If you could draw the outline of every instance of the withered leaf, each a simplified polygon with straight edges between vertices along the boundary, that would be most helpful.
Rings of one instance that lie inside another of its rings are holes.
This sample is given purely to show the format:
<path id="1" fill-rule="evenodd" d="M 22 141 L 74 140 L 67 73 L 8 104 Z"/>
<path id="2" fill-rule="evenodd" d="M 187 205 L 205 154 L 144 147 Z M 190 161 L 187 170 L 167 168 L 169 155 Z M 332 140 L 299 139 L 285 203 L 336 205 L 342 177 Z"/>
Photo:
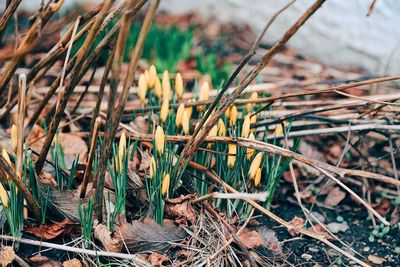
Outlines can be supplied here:
<path id="1" fill-rule="evenodd" d="M 94 228 L 94 234 L 95 238 L 99 240 L 102 244 L 105 249 L 110 252 L 121 252 L 123 243 L 118 240 L 119 239 L 114 239 L 111 237 L 111 233 L 109 229 L 105 225 L 101 224 L 97 224 Z"/>
<path id="2" fill-rule="evenodd" d="M 193 197 L 195 196 L 191 195 L 187 195 L 185 196 L 181 196 L 177 198 L 172 199 L 168 199 L 166 202 L 165 210 L 168 215 L 176 219 L 181 220 L 189 221 L 192 223 L 196 222 L 195 221 L 197 216 L 195 211 L 192 205 Z"/>
<path id="3" fill-rule="evenodd" d="M 0 251 L 0 266 L 7 266 L 11 264 L 14 260 L 16 255 L 12 247 L 8 246 L 4 246 Z"/>
<path id="4" fill-rule="evenodd" d="M 79 224 L 72 221 L 68 219 L 64 219 L 63 221 L 59 222 L 54 222 L 50 224 L 43 224 L 39 226 L 35 226 L 26 228 L 25 227 L 24 232 L 31 234 L 37 237 L 42 239 L 49 240 L 56 238 L 60 236 L 64 236 L 79 233 L 81 228 Z"/>
<path id="5" fill-rule="evenodd" d="M 151 255 L 149 255 L 148 259 L 147 259 L 149 263 L 153 266 L 163 266 L 163 263 L 169 261 L 169 258 L 166 256 L 162 254 L 160 254 L 156 252 L 152 252 Z"/>
<path id="6" fill-rule="evenodd" d="M 130 253 L 134 253 L 146 251 L 151 251 L 164 252 L 171 247 L 174 243 L 178 243 L 184 239 L 187 235 L 183 228 L 170 223 L 164 223 L 164 226 L 161 226 L 151 219 L 147 218 L 143 221 L 134 221 L 128 224 L 123 224 L 117 227 L 115 232 L 118 238 L 123 241 Z"/>
<path id="7" fill-rule="evenodd" d="M 329 191 L 329 192 L 324 202 L 327 205 L 333 207 L 337 206 L 345 197 L 347 195 L 338 187 L 336 187 Z"/>
<path id="8" fill-rule="evenodd" d="M 35 267 L 62 267 L 63 265 L 61 263 L 51 260 L 45 256 L 37 255 L 30 258 L 29 259 L 30 266 Z"/>
<path id="9" fill-rule="evenodd" d="M 63 262 L 63 266 L 66 267 L 82 267 L 82 263 L 77 259 L 73 258 L 75 259 L 71 259 Z"/>

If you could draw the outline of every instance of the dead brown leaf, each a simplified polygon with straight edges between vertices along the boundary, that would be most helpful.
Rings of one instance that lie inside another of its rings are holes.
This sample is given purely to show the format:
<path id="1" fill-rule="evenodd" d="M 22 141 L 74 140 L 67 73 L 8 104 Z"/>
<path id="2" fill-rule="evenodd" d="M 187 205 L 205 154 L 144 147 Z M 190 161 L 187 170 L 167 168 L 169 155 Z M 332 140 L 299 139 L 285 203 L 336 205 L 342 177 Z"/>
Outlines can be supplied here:
<path id="1" fill-rule="evenodd" d="M 16 256 L 14 251 L 12 247 L 8 246 L 4 246 L 0 251 L 0 266 L 4 267 L 9 265 L 14 261 L 15 257 Z"/>
<path id="2" fill-rule="evenodd" d="M 123 241 L 130 253 L 136 253 L 142 251 L 152 251 L 163 252 L 170 248 L 172 244 L 181 242 L 187 235 L 186 231 L 182 227 L 176 226 L 173 224 L 164 222 L 164 226 L 161 226 L 151 219 L 145 217 L 144 221 L 134 221 L 131 223 L 127 223 L 117 227 L 115 231 L 118 239 Z"/>
<path id="3" fill-rule="evenodd" d="M 167 256 L 160 254 L 156 252 L 152 252 L 151 255 L 149 255 L 148 259 L 147 259 L 149 263 L 153 266 L 163 266 L 163 263 L 169 261 L 169 258 Z"/>
<path id="4" fill-rule="evenodd" d="M 178 220 L 188 221 L 192 223 L 194 223 L 196 219 L 197 215 L 192 205 L 192 200 L 193 202 L 194 195 L 187 195 L 183 196 L 184 195 L 181 196 L 173 199 L 169 199 L 166 201 L 166 205 L 165 209 L 167 214 L 172 217 Z"/>
<path id="5" fill-rule="evenodd" d="M 106 251 L 113 252 L 121 252 L 123 244 L 121 243 L 119 239 L 115 239 L 111 237 L 111 233 L 109 229 L 105 225 L 101 224 L 97 224 L 94 228 L 94 234 L 95 238 L 99 240 L 102 244 Z"/>
<path id="6" fill-rule="evenodd" d="M 49 240 L 56 238 L 60 236 L 65 236 L 73 234 L 79 233 L 81 229 L 80 224 L 74 222 L 66 218 L 63 221 L 59 222 L 55 222 L 50 224 L 46 224 L 38 226 L 29 227 L 24 229 L 24 232 L 31 234 L 37 237 L 42 239 Z"/>
<path id="7" fill-rule="evenodd" d="M 345 197 L 346 195 L 339 187 L 335 187 L 330 191 L 324 201 L 325 205 L 333 207 L 337 206 Z"/>
<path id="8" fill-rule="evenodd" d="M 291 225 L 299 228 L 303 228 L 305 224 L 305 220 L 303 218 L 296 216 L 294 216 L 289 222 Z M 291 229 L 288 231 L 290 235 L 294 236 L 298 236 L 300 233 L 294 229 Z"/>
<path id="9" fill-rule="evenodd" d="M 82 267 L 82 263 L 77 259 L 73 258 L 75 259 L 71 259 L 63 262 L 63 266 L 66 267 Z"/>
<path id="10" fill-rule="evenodd" d="M 61 263 L 51 260 L 45 256 L 37 255 L 30 258 L 29 259 L 30 266 L 35 267 L 62 267 L 63 265 Z"/>
<path id="11" fill-rule="evenodd" d="M 384 264 L 382 263 L 386 260 L 385 259 L 378 256 L 373 255 L 369 255 L 368 258 L 368 260 L 377 265 L 379 265 Z"/>
<path id="12" fill-rule="evenodd" d="M 262 243 L 262 238 L 260 233 L 256 231 L 252 231 L 245 229 L 239 236 L 240 239 L 244 245 L 248 248 L 254 248 L 259 247 Z"/>

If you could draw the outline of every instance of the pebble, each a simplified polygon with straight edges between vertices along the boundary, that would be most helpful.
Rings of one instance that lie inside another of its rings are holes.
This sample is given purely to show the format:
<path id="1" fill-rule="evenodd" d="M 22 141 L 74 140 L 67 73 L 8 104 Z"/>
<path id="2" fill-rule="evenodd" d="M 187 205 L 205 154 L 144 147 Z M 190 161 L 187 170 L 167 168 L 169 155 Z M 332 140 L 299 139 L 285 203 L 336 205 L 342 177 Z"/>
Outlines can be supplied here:
<path id="1" fill-rule="evenodd" d="M 307 249 L 311 252 L 315 253 L 319 252 L 319 249 L 314 247 L 310 247 Z"/>
<path id="2" fill-rule="evenodd" d="M 364 247 L 363 250 L 364 252 L 368 252 L 370 249 L 370 247 L 366 246 L 368 247 Z"/>

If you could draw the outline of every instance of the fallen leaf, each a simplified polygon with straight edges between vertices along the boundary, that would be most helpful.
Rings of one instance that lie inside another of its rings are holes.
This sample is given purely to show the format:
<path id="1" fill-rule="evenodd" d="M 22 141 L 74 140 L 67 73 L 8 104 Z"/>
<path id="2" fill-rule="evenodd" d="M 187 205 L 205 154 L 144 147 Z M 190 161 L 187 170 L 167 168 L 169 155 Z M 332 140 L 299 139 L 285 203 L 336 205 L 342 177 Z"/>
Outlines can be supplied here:
<path id="1" fill-rule="evenodd" d="M 373 255 L 369 255 L 368 258 L 368 260 L 375 264 L 379 265 L 384 264 L 382 263 L 386 260 L 378 256 Z"/>
<path id="2" fill-rule="evenodd" d="M 119 241 L 123 239 L 115 239 L 111 237 L 111 233 L 109 229 L 105 225 L 101 224 L 98 224 L 94 226 L 94 234 L 95 238 L 99 240 L 102 244 L 106 251 L 113 252 L 121 252 L 123 245 L 121 241 Z"/>
<path id="3" fill-rule="evenodd" d="M 256 231 L 250 231 L 245 229 L 239 236 L 240 239 L 243 244 L 248 248 L 254 248 L 259 247 L 262 243 L 262 238 L 260 233 Z"/>
<path id="4" fill-rule="evenodd" d="M 289 224 L 295 227 L 299 228 L 303 228 L 305 224 L 305 220 L 303 218 L 296 216 L 294 216 L 289 222 Z M 289 234 L 293 236 L 298 236 L 300 233 L 294 229 L 290 229 L 289 231 L 288 229 Z"/>
<path id="5" fill-rule="evenodd" d="M 324 236 L 325 238 L 329 240 L 333 240 L 334 239 L 333 236 L 332 236 L 327 232 L 325 230 L 320 224 L 315 224 L 317 225 L 313 225 L 315 226 L 309 229 L 310 233 L 311 232 L 317 233 L 316 234 Z"/>
<path id="6" fill-rule="evenodd" d="M 51 260 L 45 256 L 37 255 L 30 258 L 29 257 L 29 262 L 31 267 L 62 267 L 63 265 L 61 263 Z"/>
<path id="7" fill-rule="evenodd" d="M 149 263 L 153 266 L 163 266 L 163 263 L 169 261 L 169 258 L 166 256 L 162 254 L 160 254 L 156 252 L 152 252 L 151 255 L 149 255 L 148 259 L 147 259 Z"/>
<path id="8" fill-rule="evenodd" d="M 324 201 L 325 205 L 333 207 L 337 206 L 345 197 L 346 195 L 339 187 L 335 187 L 330 191 Z"/>
<path id="9" fill-rule="evenodd" d="M 80 233 L 81 229 L 80 224 L 73 222 L 67 218 L 60 222 L 56 222 L 49 224 L 43 224 L 39 226 L 35 226 L 26 228 L 25 227 L 24 232 L 31 234 L 41 239 L 50 240 L 56 238 L 60 236 L 67 236 L 73 234 Z"/>
<path id="10" fill-rule="evenodd" d="M 142 251 L 152 251 L 163 252 L 169 249 L 173 243 L 178 243 L 184 239 L 187 235 L 186 231 L 182 227 L 176 226 L 173 224 L 164 222 L 164 226 L 161 226 L 151 219 L 146 218 L 142 221 L 135 221 L 117 226 L 116 230 L 117 238 L 122 241 L 123 240 L 124 244 L 131 254 Z"/>
<path id="11" fill-rule="evenodd" d="M 247 229 L 244 230 L 239 236 L 240 239 L 247 248 L 256 248 L 261 246 L 266 248 L 270 250 L 274 253 L 277 254 L 281 254 L 282 252 L 282 248 L 276 236 L 276 234 L 273 230 L 266 228 L 268 227 L 261 226 L 256 229 L 251 231 Z"/>
<path id="12" fill-rule="evenodd" d="M 82 267 L 82 263 L 77 259 L 71 259 L 63 262 L 63 267 Z"/>
<path id="13" fill-rule="evenodd" d="M 192 205 L 193 197 L 195 196 L 191 195 L 184 195 L 186 196 L 181 196 L 177 198 L 167 200 L 165 210 L 168 215 L 178 220 L 182 220 L 187 221 L 194 223 L 196 219 L 197 216 L 195 211 Z"/>
<path id="14" fill-rule="evenodd" d="M 0 266 L 7 266 L 11 264 L 14 260 L 16 255 L 12 247 L 8 246 L 4 246 L 0 251 Z"/>

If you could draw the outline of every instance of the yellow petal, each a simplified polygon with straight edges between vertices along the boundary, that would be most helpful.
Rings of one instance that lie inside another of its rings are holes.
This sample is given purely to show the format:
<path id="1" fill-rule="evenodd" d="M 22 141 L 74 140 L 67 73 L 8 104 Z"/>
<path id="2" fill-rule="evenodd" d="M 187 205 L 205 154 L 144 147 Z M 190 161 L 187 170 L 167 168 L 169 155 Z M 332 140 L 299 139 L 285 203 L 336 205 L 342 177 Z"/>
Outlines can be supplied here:
<path id="1" fill-rule="evenodd" d="M 178 108 L 177 110 L 176 117 L 176 126 L 179 127 L 182 125 L 183 116 L 184 110 L 185 112 L 185 107 L 183 103 L 181 103 Z"/>
<path id="2" fill-rule="evenodd" d="M 177 99 L 181 99 L 183 95 L 184 89 L 183 84 L 183 80 L 181 74 L 178 72 L 175 77 L 175 92 Z"/>
<path id="3" fill-rule="evenodd" d="M 185 134 L 186 135 L 190 134 L 189 133 L 189 118 L 187 114 L 186 109 L 183 113 L 182 123 L 182 127 Z"/>
<path id="4" fill-rule="evenodd" d="M 261 179 L 261 168 L 258 168 L 258 169 L 254 178 L 254 184 L 256 188 L 260 183 Z"/>
<path id="5" fill-rule="evenodd" d="M 151 65 L 148 72 L 149 73 L 148 84 L 149 88 L 153 88 L 155 85 L 156 79 L 158 79 L 157 75 L 157 71 L 155 66 L 153 65 Z"/>
<path id="6" fill-rule="evenodd" d="M 209 131 L 208 136 L 209 137 L 213 137 L 217 136 L 218 130 L 218 126 L 216 125 L 214 125 L 212 129 Z M 212 145 L 212 143 L 209 143 L 208 146 L 209 149 Z"/>
<path id="7" fill-rule="evenodd" d="M 153 179 L 156 174 L 156 162 L 154 156 L 152 156 L 150 162 L 149 177 L 151 179 Z"/>
<path id="8" fill-rule="evenodd" d="M 161 106 L 160 114 L 160 118 L 163 123 L 165 122 L 168 116 L 169 112 L 169 102 L 168 100 L 164 98 Z"/>
<path id="9" fill-rule="evenodd" d="M 229 118 L 230 126 L 232 126 L 236 125 L 237 118 L 238 116 L 238 112 L 236 106 L 232 106 L 230 110 Z"/>
<path id="10" fill-rule="evenodd" d="M 167 194 L 170 186 L 170 175 L 168 174 L 164 174 L 164 176 L 162 182 L 162 190 L 161 192 L 163 196 Z"/>
<path id="11" fill-rule="evenodd" d="M 257 116 L 255 115 L 251 116 L 250 119 L 251 125 L 255 124 L 257 121 Z M 251 131 L 253 134 L 255 130 L 255 129 L 256 128 L 251 128 L 250 132 Z"/>
<path id="12" fill-rule="evenodd" d="M 233 168 L 235 164 L 236 158 L 237 148 L 235 144 L 230 144 L 228 147 L 228 157 L 227 162 L 228 168 Z"/>
<path id="13" fill-rule="evenodd" d="M 159 100 L 162 98 L 163 89 L 162 88 L 161 83 L 158 77 L 155 78 L 154 86 L 154 90 L 155 94 Z"/>
<path id="14" fill-rule="evenodd" d="M 144 74 L 140 74 L 138 84 L 138 96 L 142 104 L 144 104 L 146 100 L 147 87 L 147 83 Z"/>
<path id="15" fill-rule="evenodd" d="M 259 152 L 255 157 L 252 162 L 250 166 L 248 174 L 249 174 L 250 179 L 254 179 L 258 169 L 260 167 L 263 155 L 262 152 Z"/>
<path id="16" fill-rule="evenodd" d="M 10 166 L 12 165 L 11 162 L 10 158 L 6 150 L 3 148 L 2 151 L 2 155 L 3 157 Z"/>
<path id="17" fill-rule="evenodd" d="M 246 138 L 249 136 L 250 130 L 250 115 L 246 115 L 246 116 L 243 123 L 242 128 L 241 137 Z"/>
<path id="18" fill-rule="evenodd" d="M 165 135 L 164 134 L 163 128 L 161 126 L 157 126 L 155 134 L 155 140 L 156 150 L 159 154 L 163 154 L 164 150 Z"/>
<path id="19" fill-rule="evenodd" d="M 119 172 L 122 172 L 123 167 L 124 157 L 126 153 L 126 137 L 125 132 L 122 132 L 119 143 L 118 160 L 119 164 L 118 168 Z"/>
<path id="20" fill-rule="evenodd" d="M 2 184 L 0 182 L 0 197 L 2 204 L 4 208 L 8 208 L 8 196 L 6 191 Z"/>
<path id="21" fill-rule="evenodd" d="M 217 127 L 218 125 L 218 131 L 217 135 L 222 137 L 226 136 L 226 127 L 224 121 L 221 119 L 219 119 L 218 122 Z"/>
<path id="22" fill-rule="evenodd" d="M 17 147 L 18 139 L 18 132 L 17 128 L 15 124 L 13 124 L 11 128 L 11 138 L 13 150 L 16 151 Z"/>
<path id="23" fill-rule="evenodd" d="M 171 88 L 169 75 L 168 71 L 164 71 L 162 79 L 162 80 L 163 98 L 166 99 L 170 100 L 171 98 Z"/>
<path id="24" fill-rule="evenodd" d="M 246 151 L 246 156 L 249 161 L 251 159 L 253 155 L 255 150 L 250 148 L 247 148 Z M 254 140 L 255 140 L 255 137 L 253 133 L 250 133 L 249 138 L 249 139 Z"/>
<path id="25" fill-rule="evenodd" d="M 185 109 L 187 113 L 189 120 L 190 120 L 192 113 L 193 107 L 191 106 L 187 107 L 185 108 L 187 109 Z M 190 99 L 189 102 L 191 103 L 195 102 L 195 99 Z"/>
<path id="26" fill-rule="evenodd" d="M 209 84 L 206 82 L 204 82 L 201 87 L 199 93 L 199 101 L 207 101 L 209 99 L 209 95 L 210 89 Z M 206 107 L 203 105 L 199 105 L 201 106 L 197 106 L 197 110 L 201 111 L 202 110 Z"/>

